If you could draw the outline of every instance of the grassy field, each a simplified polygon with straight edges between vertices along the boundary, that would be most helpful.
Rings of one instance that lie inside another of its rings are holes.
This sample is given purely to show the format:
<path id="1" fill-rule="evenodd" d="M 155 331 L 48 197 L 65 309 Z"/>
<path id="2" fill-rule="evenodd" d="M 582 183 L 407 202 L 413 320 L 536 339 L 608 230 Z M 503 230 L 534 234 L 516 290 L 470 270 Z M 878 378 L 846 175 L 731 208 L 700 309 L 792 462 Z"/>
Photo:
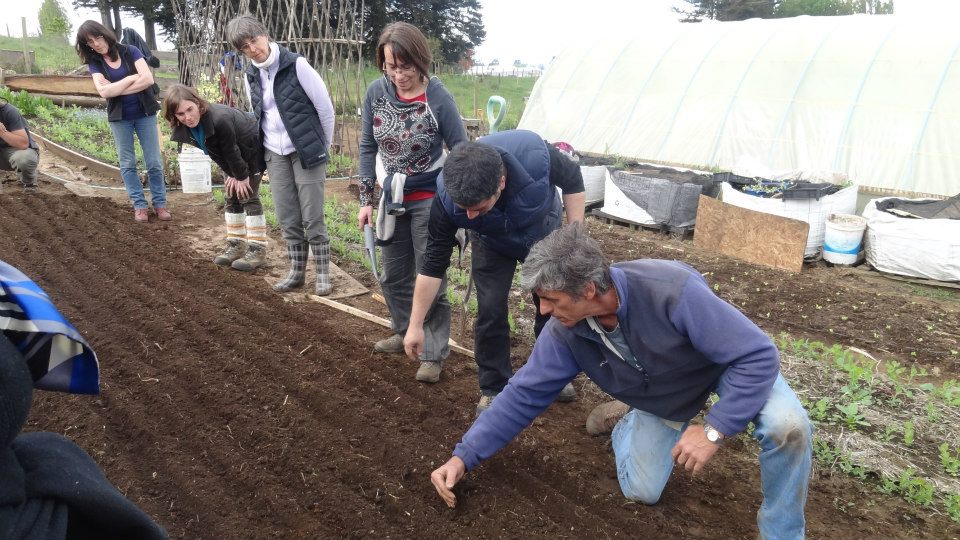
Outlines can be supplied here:
<path id="1" fill-rule="evenodd" d="M 525 106 L 525 100 L 530 94 L 536 79 L 532 77 L 462 75 L 456 74 L 444 74 L 439 77 L 456 100 L 462 116 L 466 118 L 481 118 L 486 122 L 486 104 L 490 96 L 499 95 L 507 100 L 508 111 L 500 127 L 501 130 L 516 128 Z M 364 71 L 365 86 L 382 75 L 379 71 L 371 68 Z"/>
<path id="2" fill-rule="evenodd" d="M 35 64 L 33 72 L 69 71 L 79 66 L 80 64 L 76 51 L 69 43 L 60 38 L 27 37 L 27 49 L 35 52 Z M 18 51 L 22 51 L 22 38 L 0 36 L 0 49 Z"/>

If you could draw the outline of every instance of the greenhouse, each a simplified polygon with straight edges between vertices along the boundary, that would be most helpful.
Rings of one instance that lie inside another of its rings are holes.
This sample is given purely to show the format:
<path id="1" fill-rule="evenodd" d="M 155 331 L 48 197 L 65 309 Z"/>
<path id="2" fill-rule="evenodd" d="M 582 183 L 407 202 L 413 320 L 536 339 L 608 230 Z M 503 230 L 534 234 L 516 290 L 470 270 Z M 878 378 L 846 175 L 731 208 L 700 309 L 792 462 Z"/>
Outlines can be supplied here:
<path id="1" fill-rule="evenodd" d="M 951 20 L 914 20 L 885 16 L 820 17 L 651 26 L 633 36 L 584 36 L 556 57 L 535 86 L 519 126 L 538 132 L 548 140 L 569 142 L 579 151 L 635 159 L 758 174 L 762 171 L 802 173 L 804 177 L 851 182 L 882 193 L 948 196 L 960 192 L 960 66 L 956 63 L 960 39 Z"/>

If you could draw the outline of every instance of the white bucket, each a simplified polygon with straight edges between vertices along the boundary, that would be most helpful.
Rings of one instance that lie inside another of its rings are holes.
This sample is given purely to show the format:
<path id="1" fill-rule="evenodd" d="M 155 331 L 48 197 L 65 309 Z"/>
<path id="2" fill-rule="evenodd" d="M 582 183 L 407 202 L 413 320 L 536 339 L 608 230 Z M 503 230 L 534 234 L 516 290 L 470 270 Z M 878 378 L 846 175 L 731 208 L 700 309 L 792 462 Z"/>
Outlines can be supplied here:
<path id="1" fill-rule="evenodd" d="M 179 155 L 179 162 L 182 190 L 185 193 L 210 193 L 212 190 L 212 184 L 211 159 L 199 149 L 192 146 L 184 145 Z"/>
<path id="2" fill-rule="evenodd" d="M 865 218 L 859 216 L 847 214 L 831 214 L 826 218 L 823 252 L 823 258 L 829 263 L 851 265 L 856 263 L 861 249 L 863 237 L 867 222 Z"/>

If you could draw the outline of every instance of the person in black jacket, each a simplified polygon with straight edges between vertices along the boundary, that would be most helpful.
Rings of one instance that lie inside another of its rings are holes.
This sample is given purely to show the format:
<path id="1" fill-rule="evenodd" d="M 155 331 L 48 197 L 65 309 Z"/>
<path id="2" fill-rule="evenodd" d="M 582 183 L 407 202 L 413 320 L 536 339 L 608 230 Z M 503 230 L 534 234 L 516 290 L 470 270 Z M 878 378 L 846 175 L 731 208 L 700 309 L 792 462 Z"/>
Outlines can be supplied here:
<path id="1" fill-rule="evenodd" d="M 137 159 L 134 146 L 134 132 L 140 142 L 144 161 L 147 167 L 152 206 L 159 220 L 168 221 L 172 219 L 166 203 L 166 189 L 162 163 L 156 114 L 159 109 L 157 95 L 159 90 L 141 51 L 134 46 L 118 43 L 115 34 L 99 22 L 87 20 L 77 29 L 76 50 L 82 61 L 87 65 L 99 94 L 107 100 L 108 121 L 114 136 L 123 181 L 134 208 L 134 219 L 142 224 L 149 221 L 147 202 L 137 169 Z"/>
<path id="2" fill-rule="evenodd" d="M 227 227 L 227 244 L 225 250 L 214 259 L 214 264 L 228 266 L 241 271 L 252 271 L 264 264 L 266 257 L 266 224 L 259 193 L 261 175 L 264 169 L 263 148 L 259 140 L 259 127 L 254 115 L 220 104 L 210 104 L 199 95 L 195 89 L 181 84 L 176 84 L 169 88 L 163 103 L 164 117 L 172 128 L 172 141 L 190 144 L 199 148 L 221 168 L 225 176 L 225 219 Z"/>

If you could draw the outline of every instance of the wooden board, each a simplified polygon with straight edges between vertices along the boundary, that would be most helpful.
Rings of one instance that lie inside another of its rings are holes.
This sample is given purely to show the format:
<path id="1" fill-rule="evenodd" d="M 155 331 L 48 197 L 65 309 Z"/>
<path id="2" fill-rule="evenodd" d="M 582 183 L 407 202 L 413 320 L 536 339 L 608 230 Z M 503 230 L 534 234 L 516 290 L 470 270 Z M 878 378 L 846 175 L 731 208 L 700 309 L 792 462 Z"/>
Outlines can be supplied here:
<path id="1" fill-rule="evenodd" d="M 306 294 L 306 298 L 312 301 L 320 303 L 341 311 L 358 317 L 386 328 L 392 328 L 390 321 L 381 317 L 377 316 L 345 304 L 332 300 L 328 298 L 310 294 Z M 463 347 L 453 340 L 449 338 L 448 343 L 451 350 L 474 359 L 474 352 Z"/>
<path id="2" fill-rule="evenodd" d="M 87 75 L 82 76 L 52 75 L 14 75 L 6 77 L 5 84 L 12 90 L 24 90 L 31 93 L 36 92 L 55 95 L 66 95 L 85 96 L 97 98 L 103 101 L 94 84 L 91 76 Z"/>
<path id="3" fill-rule="evenodd" d="M 700 195 L 694 241 L 695 245 L 752 263 L 794 272 L 801 272 L 809 227 L 805 222 L 742 208 Z"/>

